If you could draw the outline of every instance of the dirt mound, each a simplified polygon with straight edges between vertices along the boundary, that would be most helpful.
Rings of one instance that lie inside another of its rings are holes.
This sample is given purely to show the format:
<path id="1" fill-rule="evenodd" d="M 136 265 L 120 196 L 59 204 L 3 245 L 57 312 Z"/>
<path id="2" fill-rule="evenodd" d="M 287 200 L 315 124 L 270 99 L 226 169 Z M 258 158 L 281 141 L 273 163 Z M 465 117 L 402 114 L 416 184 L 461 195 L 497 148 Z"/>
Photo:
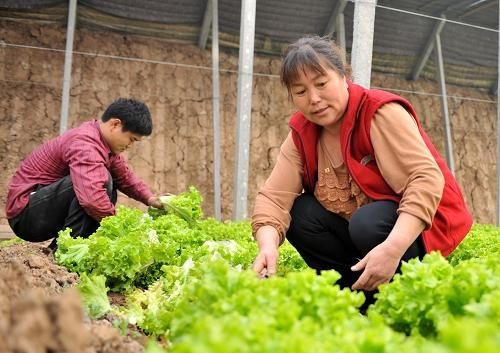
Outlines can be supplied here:
<path id="1" fill-rule="evenodd" d="M 78 292 L 72 287 L 78 283 L 78 276 L 55 264 L 52 253 L 47 249 L 46 244 L 21 243 L 0 247 L 0 342 L 2 342 L 2 353 L 131 353 L 143 352 L 145 339 L 137 330 L 126 336 L 122 336 L 112 325 L 110 318 L 92 321 L 85 316 Z"/>

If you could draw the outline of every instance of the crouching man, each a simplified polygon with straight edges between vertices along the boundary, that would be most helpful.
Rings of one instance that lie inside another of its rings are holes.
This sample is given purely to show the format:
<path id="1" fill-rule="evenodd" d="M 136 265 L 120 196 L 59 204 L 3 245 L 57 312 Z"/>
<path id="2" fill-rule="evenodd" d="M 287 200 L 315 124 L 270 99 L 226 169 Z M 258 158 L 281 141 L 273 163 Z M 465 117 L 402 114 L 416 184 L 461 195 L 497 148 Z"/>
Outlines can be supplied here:
<path id="1" fill-rule="evenodd" d="M 152 133 L 152 119 L 148 107 L 142 102 L 131 99 L 119 98 L 110 105 L 103 114 L 100 121 L 92 119 L 39 146 L 22 161 L 9 183 L 6 207 L 6 215 L 12 229 L 17 236 L 30 242 L 40 242 L 56 237 L 58 232 L 68 227 L 72 229 L 72 236 L 88 237 L 97 229 L 102 218 L 114 214 L 118 190 L 130 197 L 147 205 L 162 208 L 159 198 L 153 194 L 148 186 L 131 171 L 121 153 L 135 143 Z M 50 246 L 53 250 L 56 246 L 55 239 Z"/>

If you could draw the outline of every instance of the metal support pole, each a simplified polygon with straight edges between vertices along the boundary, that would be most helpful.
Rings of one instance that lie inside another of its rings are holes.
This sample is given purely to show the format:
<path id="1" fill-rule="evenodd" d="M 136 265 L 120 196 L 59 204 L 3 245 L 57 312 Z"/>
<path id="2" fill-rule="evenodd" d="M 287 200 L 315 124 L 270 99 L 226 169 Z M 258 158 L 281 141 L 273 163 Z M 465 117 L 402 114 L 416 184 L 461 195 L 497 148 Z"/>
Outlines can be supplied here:
<path id="1" fill-rule="evenodd" d="M 198 45 L 201 49 L 205 49 L 208 38 L 208 37 L 210 30 L 210 26 L 213 19 L 213 15 L 212 2 L 211 0 L 206 0 L 206 7 L 204 15 L 199 38 Z"/>
<path id="2" fill-rule="evenodd" d="M 69 0 L 68 20 L 66 41 L 65 60 L 64 66 L 63 87 L 61 107 L 60 126 L 60 135 L 66 131 L 67 127 L 69 111 L 69 103 L 71 84 L 71 73 L 73 50 L 73 44 L 75 25 L 76 20 L 77 0 Z"/>
<path id="3" fill-rule="evenodd" d="M 446 88 L 444 66 L 441 47 L 440 34 L 436 34 L 435 41 L 436 56 L 438 81 L 440 89 L 441 97 L 441 105 L 443 117 L 445 133 L 445 141 L 446 155 L 448 166 L 452 173 L 454 174 L 454 163 L 452 141 L 449 113 L 448 109 L 447 100 L 447 93 Z"/>
<path id="4" fill-rule="evenodd" d="M 497 175 L 496 196 L 496 225 L 499 226 L 500 224 L 500 89 L 497 89 L 497 111 L 496 134 L 496 171 Z M 499 32 L 498 43 L 498 55 L 497 59 L 498 61 L 497 65 L 498 67 L 497 88 L 500 88 L 500 34 Z M 500 1 L 499 3 L 499 14 L 500 12 Z M 500 27 L 500 16 L 499 18 L 499 29 Z"/>
<path id="5" fill-rule="evenodd" d="M 337 23 L 340 14 L 343 14 L 347 1 L 348 0 L 338 0 L 335 4 L 331 15 L 328 23 L 324 31 L 323 32 L 323 36 L 331 36 L 338 29 L 338 25 Z"/>
<path id="6" fill-rule="evenodd" d="M 242 0 L 239 54 L 239 64 L 237 98 L 237 120 L 235 166 L 234 190 L 233 205 L 233 220 L 239 220 L 247 217 L 247 203 L 248 181 L 250 134 L 251 122 L 251 102 L 252 98 L 253 70 L 254 40 L 255 30 L 256 0 Z"/>
<path id="7" fill-rule="evenodd" d="M 356 0 L 355 3 L 353 32 L 353 40 L 351 56 L 351 63 L 353 74 L 353 81 L 367 88 L 370 88 L 372 60 L 375 15 L 375 11 L 377 0 Z"/>
<path id="8" fill-rule="evenodd" d="M 213 167 L 214 189 L 214 215 L 217 220 L 221 220 L 221 204 L 220 159 L 220 95 L 219 72 L 219 53 L 218 18 L 218 0 L 208 0 L 211 2 L 212 12 L 212 60 L 213 104 L 213 138 L 214 160 Z"/>
<path id="9" fill-rule="evenodd" d="M 342 58 L 345 63 L 346 61 L 346 43 L 345 28 L 344 13 L 342 12 L 343 13 L 339 13 L 336 23 L 336 33 L 337 43 L 341 49 L 342 51 Z"/>
<path id="10" fill-rule="evenodd" d="M 434 25 L 432 33 L 427 42 L 424 49 L 420 55 L 418 60 L 410 76 L 412 80 L 417 80 L 426 64 L 428 59 L 434 48 L 435 42 L 435 37 L 440 34 L 446 23 L 446 19 L 445 15 L 441 15 L 442 20 L 438 22 Z"/>

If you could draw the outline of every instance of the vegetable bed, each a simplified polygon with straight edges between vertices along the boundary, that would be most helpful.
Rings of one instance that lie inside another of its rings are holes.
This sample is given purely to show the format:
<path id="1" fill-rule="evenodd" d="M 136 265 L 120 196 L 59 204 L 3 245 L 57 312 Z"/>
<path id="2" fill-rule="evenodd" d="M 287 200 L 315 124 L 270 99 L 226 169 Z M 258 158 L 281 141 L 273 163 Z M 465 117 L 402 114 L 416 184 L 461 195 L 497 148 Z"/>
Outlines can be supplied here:
<path id="1" fill-rule="evenodd" d="M 88 316 L 95 322 L 105 318 L 124 334 L 134 327 L 143 337 L 146 352 L 347 352 L 428 352 L 432 353 L 471 352 L 500 352 L 500 228 L 476 224 L 459 248 L 447 259 L 436 253 L 428 254 L 422 261 L 414 260 L 403 264 L 401 274 L 396 275 L 392 282 L 381 286 L 377 302 L 363 315 L 358 312 L 365 295 L 335 286 L 339 276 L 335 271 L 326 271 L 319 276 L 307 267 L 293 248 L 287 242 L 280 248 L 279 275 L 266 279 L 259 278 L 249 269 L 257 251 L 248 222 L 221 222 L 203 216 L 201 209 L 202 197 L 194 187 L 168 200 L 176 207 L 166 207 L 167 211 L 150 210 L 146 213 L 134 208 L 119 207 L 115 216 L 104 219 L 99 229 L 89 239 L 71 238 L 69 229 L 60 233 L 55 261 L 80 277 L 78 287 Z M 109 300 L 117 295 L 123 298 L 119 303 Z"/>

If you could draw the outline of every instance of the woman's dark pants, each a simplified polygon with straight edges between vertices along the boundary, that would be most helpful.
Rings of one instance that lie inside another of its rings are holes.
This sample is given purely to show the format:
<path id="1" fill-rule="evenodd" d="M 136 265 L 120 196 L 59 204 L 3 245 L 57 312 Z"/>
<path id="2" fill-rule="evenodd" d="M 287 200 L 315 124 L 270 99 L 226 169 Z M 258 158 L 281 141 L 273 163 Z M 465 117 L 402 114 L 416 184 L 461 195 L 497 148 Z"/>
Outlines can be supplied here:
<path id="1" fill-rule="evenodd" d="M 299 196 L 294 203 L 291 212 L 292 221 L 286 236 L 289 241 L 298 251 L 309 267 L 319 271 L 333 269 L 340 273 L 342 277 L 337 283 L 342 287 L 351 287 L 360 275 L 362 271 L 354 272 L 349 268 L 354 265 L 372 249 L 384 241 L 392 230 L 397 219 L 397 212 L 398 204 L 393 201 L 375 201 L 363 206 L 356 211 L 348 221 L 336 214 L 326 210 L 312 194 L 307 193 Z M 402 258 L 405 262 L 414 257 L 423 257 L 425 251 L 420 235 L 417 240 L 411 245 Z M 365 292 L 368 304 L 373 301 L 373 293 Z"/>
<path id="2" fill-rule="evenodd" d="M 8 221 L 15 234 L 22 239 L 33 242 L 40 242 L 57 237 L 58 232 L 68 227 L 72 229 L 71 236 L 75 237 L 79 236 L 85 238 L 94 233 L 100 224 L 87 214 L 80 205 L 74 191 L 70 176 L 67 176 L 47 186 L 40 186 L 30 196 L 28 204 L 18 216 Z M 117 199 L 117 193 L 113 186 L 113 181 L 110 174 L 106 188 L 111 201 L 115 204 Z M 55 247 L 55 241 L 51 246 Z"/>

